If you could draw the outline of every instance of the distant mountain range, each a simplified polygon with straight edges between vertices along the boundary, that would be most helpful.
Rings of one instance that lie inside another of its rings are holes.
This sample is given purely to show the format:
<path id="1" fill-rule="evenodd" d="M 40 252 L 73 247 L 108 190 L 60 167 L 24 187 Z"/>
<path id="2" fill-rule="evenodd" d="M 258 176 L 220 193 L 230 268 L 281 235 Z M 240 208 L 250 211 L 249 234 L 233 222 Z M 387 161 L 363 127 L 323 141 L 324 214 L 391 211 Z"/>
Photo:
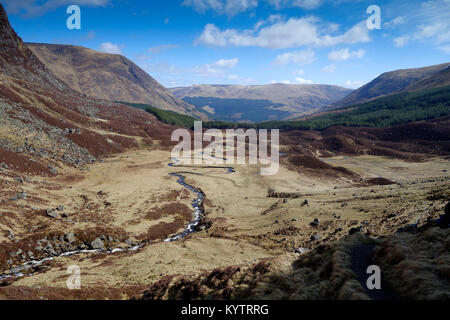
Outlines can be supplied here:
<path id="1" fill-rule="evenodd" d="M 341 100 L 326 107 L 322 111 L 329 111 L 367 102 L 381 97 L 404 92 L 410 92 L 441 87 L 450 85 L 450 62 L 442 64 L 420 68 L 400 70 L 384 73 L 369 83 L 353 92 Z"/>
<path id="2" fill-rule="evenodd" d="M 283 84 L 272 84 L 268 85 L 255 85 L 251 86 L 235 85 L 195 85 L 188 87 L 178 87 L 169 89 L 175 96 L 201 109 L 205 112 L 212 118 L 229 121 L 259 121 L 288 119 L 313 113 L 330 104 L 343 98 L 352 92 L 352 90 L 336 86 L 328 85 L 305 85 Z"/>
<path id="3" fill-rule="evenodd" d="M 112 101 L 123 101 L 149 104 L 160 109 L 169 110 L 202 118 L 206 120 L 207 118 L 202 112 L 198 112 L 195 107 L 177 98 L 144 71 L 124 56 L 104 53 L 78 46 L 30 43 L 26 43 L 33 53 L 58 77 L 74 90 L 90 96 Z"/>

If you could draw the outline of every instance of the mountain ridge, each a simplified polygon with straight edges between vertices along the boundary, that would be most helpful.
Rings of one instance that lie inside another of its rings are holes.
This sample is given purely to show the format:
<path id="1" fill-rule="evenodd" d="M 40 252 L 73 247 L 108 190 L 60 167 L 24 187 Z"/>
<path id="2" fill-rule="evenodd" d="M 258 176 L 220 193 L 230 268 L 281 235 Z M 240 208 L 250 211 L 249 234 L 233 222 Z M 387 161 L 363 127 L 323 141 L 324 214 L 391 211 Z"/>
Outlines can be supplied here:
<path id="1" fill-rule="evenodd" d="M 126 57 L 118 54 L 109 54 L 80 46 L 38 43 L 25 43 L 29 49 L 56 75 L 69 85 L 74 90 L 94 97 L 112 101 L 123 101 L 150 104 L 161 109 L 174 111 L 182 114 L 186 114 L 201 118 L 206 118 L 202 113 L 197 111 L 195 107 L 175 97 L 152 77 Z"/>
<path id="2" fill-rule="evenodd" d="M 381 97 L 403 92 L 417 91 L 423 89 L 430 89 L 444 86 L 450 84 L 450 63 L 443 63 L 441 64 L 418 68 L 406 69 L 401 69 L 383 73 L 379 76 L 367 84 L 356 90 L 341 100 L 326 107 L 321 111 L 328 111 L 335 110 L 354 105 L 370 101 Z M 435 76 L 443 76 L 438 79 L 434 79 Z"/>
<path id="3" fill-rule="evenodd" d="M 270 109 L 286 113 L 286 119 L 313 113 L 319 110 L 323 107 L 348 95 L 353 90 L 345 88 L 331 85 L 325 85 L 309 84 L 305 85 L 299 84 L 279 84 L 257 85 L 219 85 L 204 84 L 202 85 L 194 85 L 187 87 L 182 87 L 168 88 L 172 93 L 179 98 L 185 100 L 196 98 L 237 99 L 244 99 L 248 101 L 254 100 L 255 101 L 267 100 L 267 104 L 266 109 Z M 214 105 L 209 107 L 214 109 Z"/>

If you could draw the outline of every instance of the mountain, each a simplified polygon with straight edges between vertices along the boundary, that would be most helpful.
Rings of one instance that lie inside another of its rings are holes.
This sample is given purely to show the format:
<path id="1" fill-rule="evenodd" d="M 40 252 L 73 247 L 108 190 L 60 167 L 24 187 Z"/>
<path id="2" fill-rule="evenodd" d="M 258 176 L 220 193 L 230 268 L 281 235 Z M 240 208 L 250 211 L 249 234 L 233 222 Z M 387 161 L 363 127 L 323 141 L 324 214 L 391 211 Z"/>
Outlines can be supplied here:
<path id="1" fill-rule="evenodd" d="M 169 89 L 175 96 L 184 100 L 210 114 L 211 117 L 219 120 L 236 121 L 257 121 L 286 119 L 312 113 L 328 105 L 341 99 L 350 93 L 352 90 L 340 87 L 328 85 L 304 85 L 282 84 L 271 84 L 269 85 L 256 85 L 252 86 L 234 85 L 196 85 L 188 87 L 179 87 Z"/>
<path id="2" fill-rule="evenodd" d="M 369 83 L 350 94 L 341 100 L 326 107 L 324 110 L 332 110 L 366 102 L 370 100 L 384 96 L 402 92 L 408 92 L 425 89 L 431 89 L 450 84 L 449 71 L 450 63 L 446 63 L 427 67 L 411 69 L 405 69 L 384 73 Z"/>
<path id="3" fill-rule="evenodd" d="M 168 110 L 204 118 L 202 114 L 196 111 L 195 107 L 173 96 L 170 92 L 144 71 L 124 56 L 104 53 L 78 46 L 48 44 L 26 43 L 33 53 L 57 76 L 75 90 L 91 96 L 107 100 L 141 103 L 146 103 L 164 110 Z"/>
<path id="4" fill-rule="evenodd" d="M 112 102 L 91 97 L 74 90 L 51 72 L 20 39 L 10 25 L 5 11 L 0 4 L 0 163 L 4 166 L 13 166 L 23 171 L 49 175 L 57 173 L 57 168 L 63 165 L 76 166 L 94 162 L 98 159 L 134 147 L 161 142 L 163 146 L 170 144 L 170 135 L 174 127 L 162 123 L 147 112 Z"/>
<path id="5" fill-rule="evenodd" d="M 450 84 L 450 65 L 444 69 L 432 75 L 414 83 L 407 87 L 405 91 L 416 91 L 424 89 L 430 89 L 445 86 L 449 86 Z"/>

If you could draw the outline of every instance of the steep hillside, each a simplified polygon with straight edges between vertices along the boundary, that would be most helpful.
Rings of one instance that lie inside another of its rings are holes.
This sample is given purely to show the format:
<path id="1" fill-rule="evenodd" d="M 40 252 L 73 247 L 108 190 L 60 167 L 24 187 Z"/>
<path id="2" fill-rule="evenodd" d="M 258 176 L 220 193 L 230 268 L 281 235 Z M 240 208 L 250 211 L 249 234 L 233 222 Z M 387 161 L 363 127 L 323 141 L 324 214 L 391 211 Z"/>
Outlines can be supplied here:
<path id="1" fill-rule="evenodd" d="M 52 72 L 66 83 L 73 89 L 91 96 L 108 100 L 147 103 L 162 109 L 175 111 L 180 113 L 203 117 L 201 113 L 196 112 L 193 106 L 175 97 L 154 79 L 128 59 L 120 55 L 108 54 L 82 47 L 65 45 L 26 43 L 31 50 Z"/>
<path id="2" fill-rule="evenodd" d="M 421 68 L 400 70 L 384 73 L 369 83 L 350 94 L 341 100 L 326 107 L 324 110 L 331 110 L 365 102 L 376 98 L 401 92 L 407 92 L 425 89 L 430 89 L 448 85 L 449 81 L 448 74 L 449 76 L 448 67 L 450 67 L 450 63 L 447 63 L 438 65 Z"/>
<path id="3" fill-rule="evenodd" d="M 444 69 L 432 75 L 414 83 L 406 88 L 405 91 L 416 91 L 424 89 L 430 89 L 445 86 L 450 86 L 450 65 Z"/>
<path id="4" fill-rule="evenodd" d="M 4 9 L 0 6 L 0 152 L 2 165 L 44 174 L 55 174 L 57 167 L 63 164 L 74 165 L 82 165 L 116 152 L 141 144 L 151 143 L 155 140 L 167 142 L 170 136 L 171 127 L 161 123 L 154 117 L 143 111 L 106 101 L 92 98 L 71 89 L 48 69 L 19 38 L 10 25 Z"/>
<path id="5" fill-rule="evenodd" d="M 327 85 L 302 85 L 273 84 L 269 85 L 253 86 L 229 85 L 196 85 L 189 87 L 185 87 L 171 88 L 170 90 L 175 96 L 195 105 L 211 115 L 211 117 L 219 120 L 240 121 L 248 120 L 253 121 L 276 120 L 294 117 L 312 113 L 348 95 L 352 91 L 349 89 Z"/>

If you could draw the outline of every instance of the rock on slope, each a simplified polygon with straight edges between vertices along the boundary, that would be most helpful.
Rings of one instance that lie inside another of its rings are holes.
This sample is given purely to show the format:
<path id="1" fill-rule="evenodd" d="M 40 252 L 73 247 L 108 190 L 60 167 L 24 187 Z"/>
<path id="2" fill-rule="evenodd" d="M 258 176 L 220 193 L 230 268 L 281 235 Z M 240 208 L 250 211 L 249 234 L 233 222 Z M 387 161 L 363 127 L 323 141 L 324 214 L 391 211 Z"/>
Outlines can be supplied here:
<path id="1" fill-rule="evenodd" d="M 292 116 L 296 116 L 313 113 L 323 107 L 341 99 L 353 91 L 352 90 L 336 86 L 326 85 L 305 85 L 283 84 L 272 84 L 268 85 L 253 86 L 231 85 L 196 85 L 189 87 L 170 88 L 171 92 L 179 98 L 192 97 L 211 97 L 225 99 L 269 100 L 274 104 L 279 104 L 283 107 L 277 109 L 290 112 Z"/>
<path id="2" fill-rule="evenodd" d="M 79 92 L 95 97 L 107 100 L 150 104 L 155 107 L 180 113 L 192 115 L 199 117 L 204 117 L 202 113 L 197 112 L 193 106 L 177 98 L 144 71 L 124 56 L 104 53 L 78 46 L 48 44 L 28 43 L 26 44 L 37 57 L 57 76 L 64 81 L 73 89 Z"/>
<path id="3" fill-rule="evenodd" d="M 159 122 L 151 115 L 143 111 L 106 101 L 92 98 L 73 90 L 51 72 L 32 52 L 22 41 L 10 26 L 6 13 L 0 4 L 0 155 L 7 166 L 39 167 L 43 173 L 50 174 L 52 170 L 47 169 L 52 164 L 62 162 L 72 165 L 80 165 L 95 161 L 95 158 L 122 151 L 127 148 L 157 140 L 168 142 L 172 128 Z"/>
<path id="4" fill-rule="evenodd" d="M 369 83 L 350 94 L 341 100 L 326 107 L 324 110 L 331 110 L 345 107 L 361 103 L 384 96 L 407 91 L 409 92 L 424 89 L 436 88 L 450 84 L 449 71 L 450 63 L 436 65 L 422 68 L 400 70 L 384 73 Z"/>

